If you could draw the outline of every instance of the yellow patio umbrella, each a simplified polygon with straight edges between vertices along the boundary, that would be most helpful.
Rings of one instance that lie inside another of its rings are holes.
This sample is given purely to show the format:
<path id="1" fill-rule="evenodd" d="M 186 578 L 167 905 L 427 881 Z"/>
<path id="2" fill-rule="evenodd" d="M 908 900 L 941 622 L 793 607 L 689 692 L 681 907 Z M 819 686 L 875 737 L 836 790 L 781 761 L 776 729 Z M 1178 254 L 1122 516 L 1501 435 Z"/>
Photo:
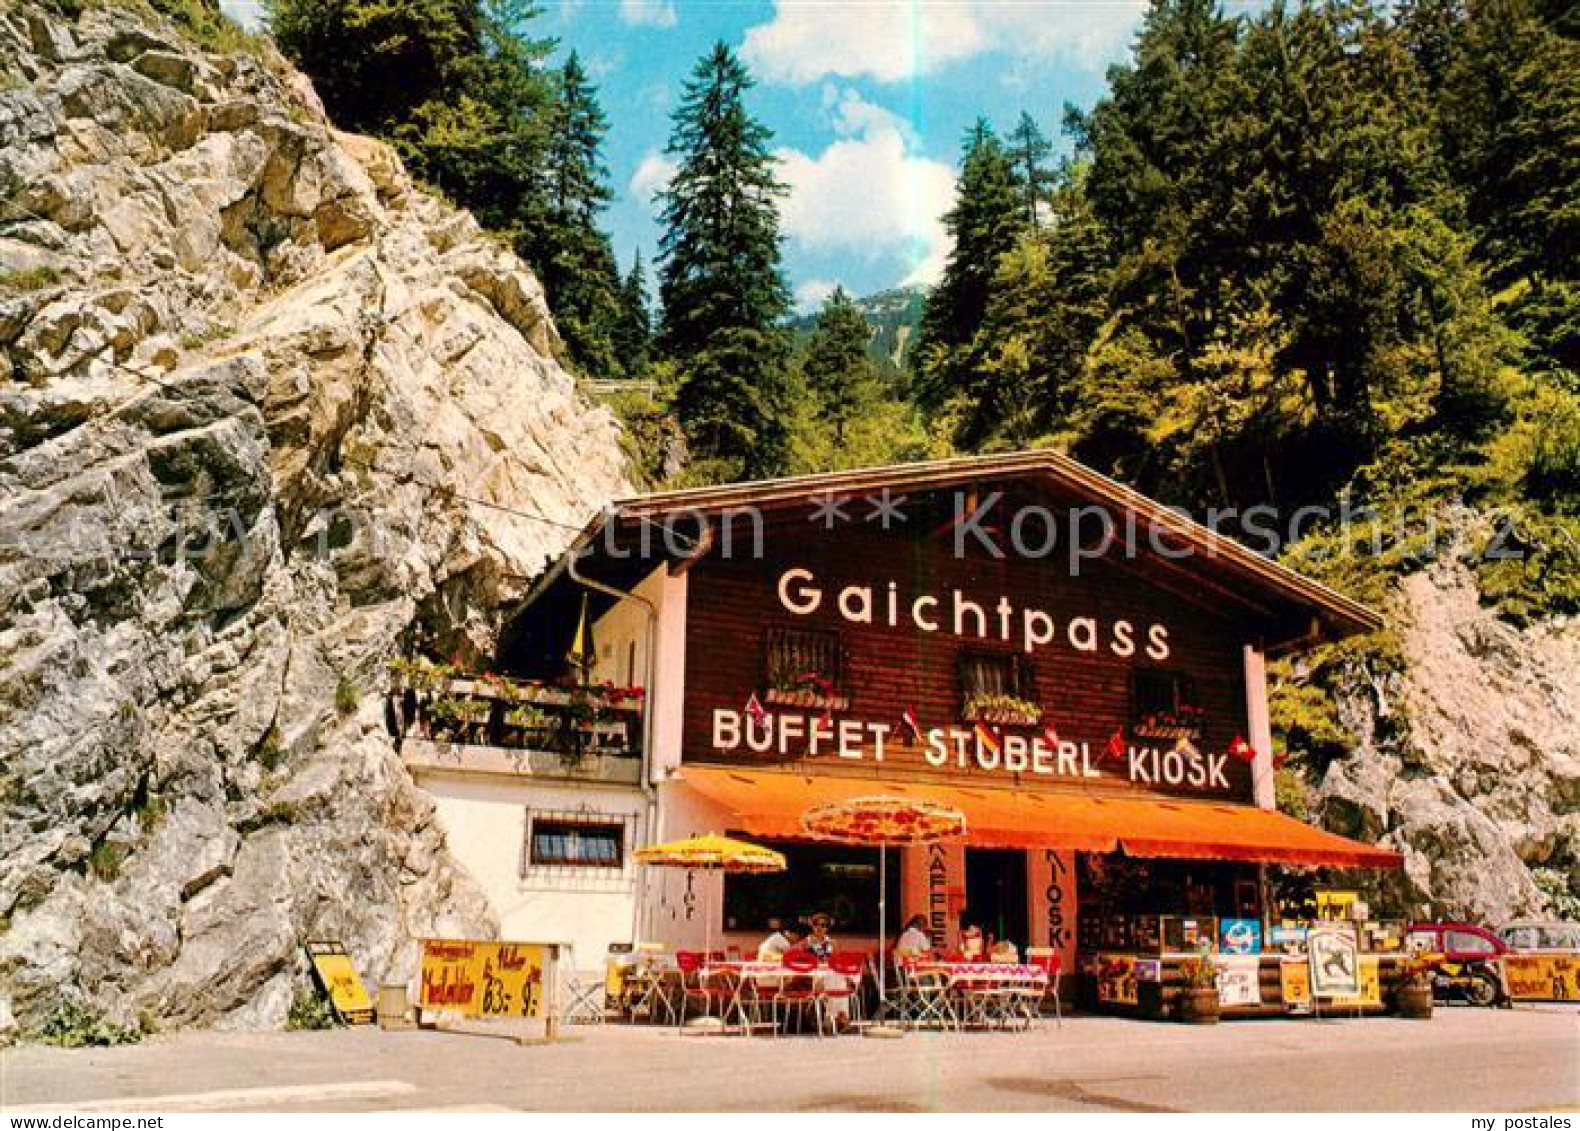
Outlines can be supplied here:
<path id="1" fill-rule="evenodd" d="M 718 870 L 737 873 L 766 873 L 786 870 L 786 860 L 782 854 L 762 846 L 716 834 L 706 834 L 638 849 L 634 854 L 637 860 L 648 865 Z"/>
<path id="2" fill-rule="evenodd" d="M 739 874 L 758 874 L 784 871 L 787 866 L 784 855 L 762 846 L 716 834 L 706 834 L 638 849 L 633 855 L 637 861 L 650 866 L 682 868 L 689 870 L 708 870 Z M 705 953 L 711 954 L 711 914 L 705 912 Z"/>

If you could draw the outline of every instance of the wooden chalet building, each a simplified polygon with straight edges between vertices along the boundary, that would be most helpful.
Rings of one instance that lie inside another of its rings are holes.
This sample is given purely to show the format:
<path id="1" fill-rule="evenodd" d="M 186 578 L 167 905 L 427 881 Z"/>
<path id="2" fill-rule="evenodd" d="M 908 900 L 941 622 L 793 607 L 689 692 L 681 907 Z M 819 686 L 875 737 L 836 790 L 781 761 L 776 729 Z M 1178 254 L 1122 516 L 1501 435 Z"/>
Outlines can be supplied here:
<path id="1" fill-rule="evenodd" d="M 582 966 L 597 964 L 608 944 L 643 939 L 700 946 L 704 937 L 754 946 L 778 917 L 831 911 L 841 943 L 876 935 L 875 850 L 810 843 L 800 836 L 800 813 L 824 801 L 879 792 L 940 800 L 967 814 L 965 842 L 898 851 L 889 927 L 924 912 L 939 945 L 952 946 L 963 916 L 1014 942 L 1059 948 L 1074 968 L 1081 926 L 1089 946 L 1114 946 L 1105 920 L 1120 913 L 1257 918 L 1267 911 L 1261 864 L 1395 866 L 1396 853 L 1343 839 L 1275 811 L 1265 668 L 1267 658 L 1379 626 L 1375 613 L 1058 454 L 1035 451 L 669 492 L 625 500 L 592 522 L 529 596 L 501 647 L 500 671 L 545 680 L 559 676 L 585 599 L 596 661 L 592 678 L 645 691 L 624 754 L 555 768 L 536 756 L 524 763 L 476 751 L 409 746 L 408 760 L 438 801 L 456 851 L 490 891 L 507 937 L 574 940 Z M 792 869 L 779 876 L 728 878 L 636 868 L 629 855 L 639 845 L 705 831 L 733 832 L 786 850 Z"/>

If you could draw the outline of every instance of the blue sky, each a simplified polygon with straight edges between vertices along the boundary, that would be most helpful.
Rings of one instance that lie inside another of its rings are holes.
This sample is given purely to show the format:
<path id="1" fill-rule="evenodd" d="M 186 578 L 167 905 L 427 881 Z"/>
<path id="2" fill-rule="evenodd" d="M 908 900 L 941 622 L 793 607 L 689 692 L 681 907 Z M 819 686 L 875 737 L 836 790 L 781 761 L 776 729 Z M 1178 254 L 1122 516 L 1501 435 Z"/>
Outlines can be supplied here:
<path id="1" fill-rule="evenodd" d="M 979 114 L 1006 132 L 1026 109 L 1063 148 L 1059 127 L 1065 102 L 1087 106 L 1103 92 L 1103 69 L 1125 53 L 1144 9 L 1143 0 L 622 0 L 541 0 L 545 9 L 530 31 L 559 39 L 558 57 L 578 50 L 594 79 L 611 124 L 605 153 L 616 198 L 606 218 L 623 269 L 637 247 L 651 264 L 658 233 L 651 196 L 667 174 L 663 152 L 681 87 L 696 60 L 719 38 L 738 50 L 758 79 L 749 108 L 772 129 L 789 195 L 782 203 L 785 274 L 803 306 L 813 304 L 837 282 L 858 295 L 935 276 L 948 249 L 939 218 L 950 205 L 961 137 Z M 226 0 L 229 8 L 253 7 L 253 0 Z"/>

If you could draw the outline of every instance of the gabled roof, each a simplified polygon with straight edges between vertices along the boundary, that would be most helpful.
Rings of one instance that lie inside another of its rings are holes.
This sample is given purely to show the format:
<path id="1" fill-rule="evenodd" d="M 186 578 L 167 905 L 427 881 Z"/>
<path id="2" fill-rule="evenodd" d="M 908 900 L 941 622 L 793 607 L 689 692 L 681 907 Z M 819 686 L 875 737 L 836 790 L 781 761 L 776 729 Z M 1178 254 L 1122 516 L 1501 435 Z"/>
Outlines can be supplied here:
<path id="1" fill-rule="evenodd" d="M 609 522 L 655 520 L 679 512 L 720 512 L 734 508 L 757 507 L 767 510 L 886 489 L 917 492 L 1010 480 L 1040 479 L 1087 503 L 1103 505 L 1170 539 L 1191 553 L 1170 567 L 1203 582 L 1271 601 L 1286 614 L 1300 613 L 1302 638 L 1333 637 L 1379 629 L 1383 621 L 1377 612 L 1222 535 L 1054 450 L 1031 450 L 667 491 L 621 499 L 590 523 L 571 550 L 587 548 Z"/>

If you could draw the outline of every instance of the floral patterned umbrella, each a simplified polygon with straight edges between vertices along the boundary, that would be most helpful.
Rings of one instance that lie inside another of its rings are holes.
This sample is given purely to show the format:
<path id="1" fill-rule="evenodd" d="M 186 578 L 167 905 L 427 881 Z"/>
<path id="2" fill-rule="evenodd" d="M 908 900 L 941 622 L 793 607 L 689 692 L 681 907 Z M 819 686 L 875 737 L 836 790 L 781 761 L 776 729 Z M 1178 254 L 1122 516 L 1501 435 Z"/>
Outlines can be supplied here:
<path id="1" fill-rule="evenodd" d="M 887 890 L 886 877 L 886 847 L 891 844 L 925 844 L 962 836 L 966 831 L 966 816 L 960 811 L 938 803 L 889 795 L 875 795 L 851 798 L 817 806 L 802 813 L 802 829 L 814 838 L 841 842 L 878 845 L 880 853 L 879 886 L 879 976 L 880 1018 L 886 1007 L 885 975 Z"/>
<path id="2" fill-rule="evenodd" d="M 818 806 L 805 812 L 801 819 L 802 828 L 812 837 L 849 843 L 878 844 L 919 844 L 957 837 L 966 832 L 966 818 L 960 811 L 934 802 L 886 795 L 851 798 Z"/>

